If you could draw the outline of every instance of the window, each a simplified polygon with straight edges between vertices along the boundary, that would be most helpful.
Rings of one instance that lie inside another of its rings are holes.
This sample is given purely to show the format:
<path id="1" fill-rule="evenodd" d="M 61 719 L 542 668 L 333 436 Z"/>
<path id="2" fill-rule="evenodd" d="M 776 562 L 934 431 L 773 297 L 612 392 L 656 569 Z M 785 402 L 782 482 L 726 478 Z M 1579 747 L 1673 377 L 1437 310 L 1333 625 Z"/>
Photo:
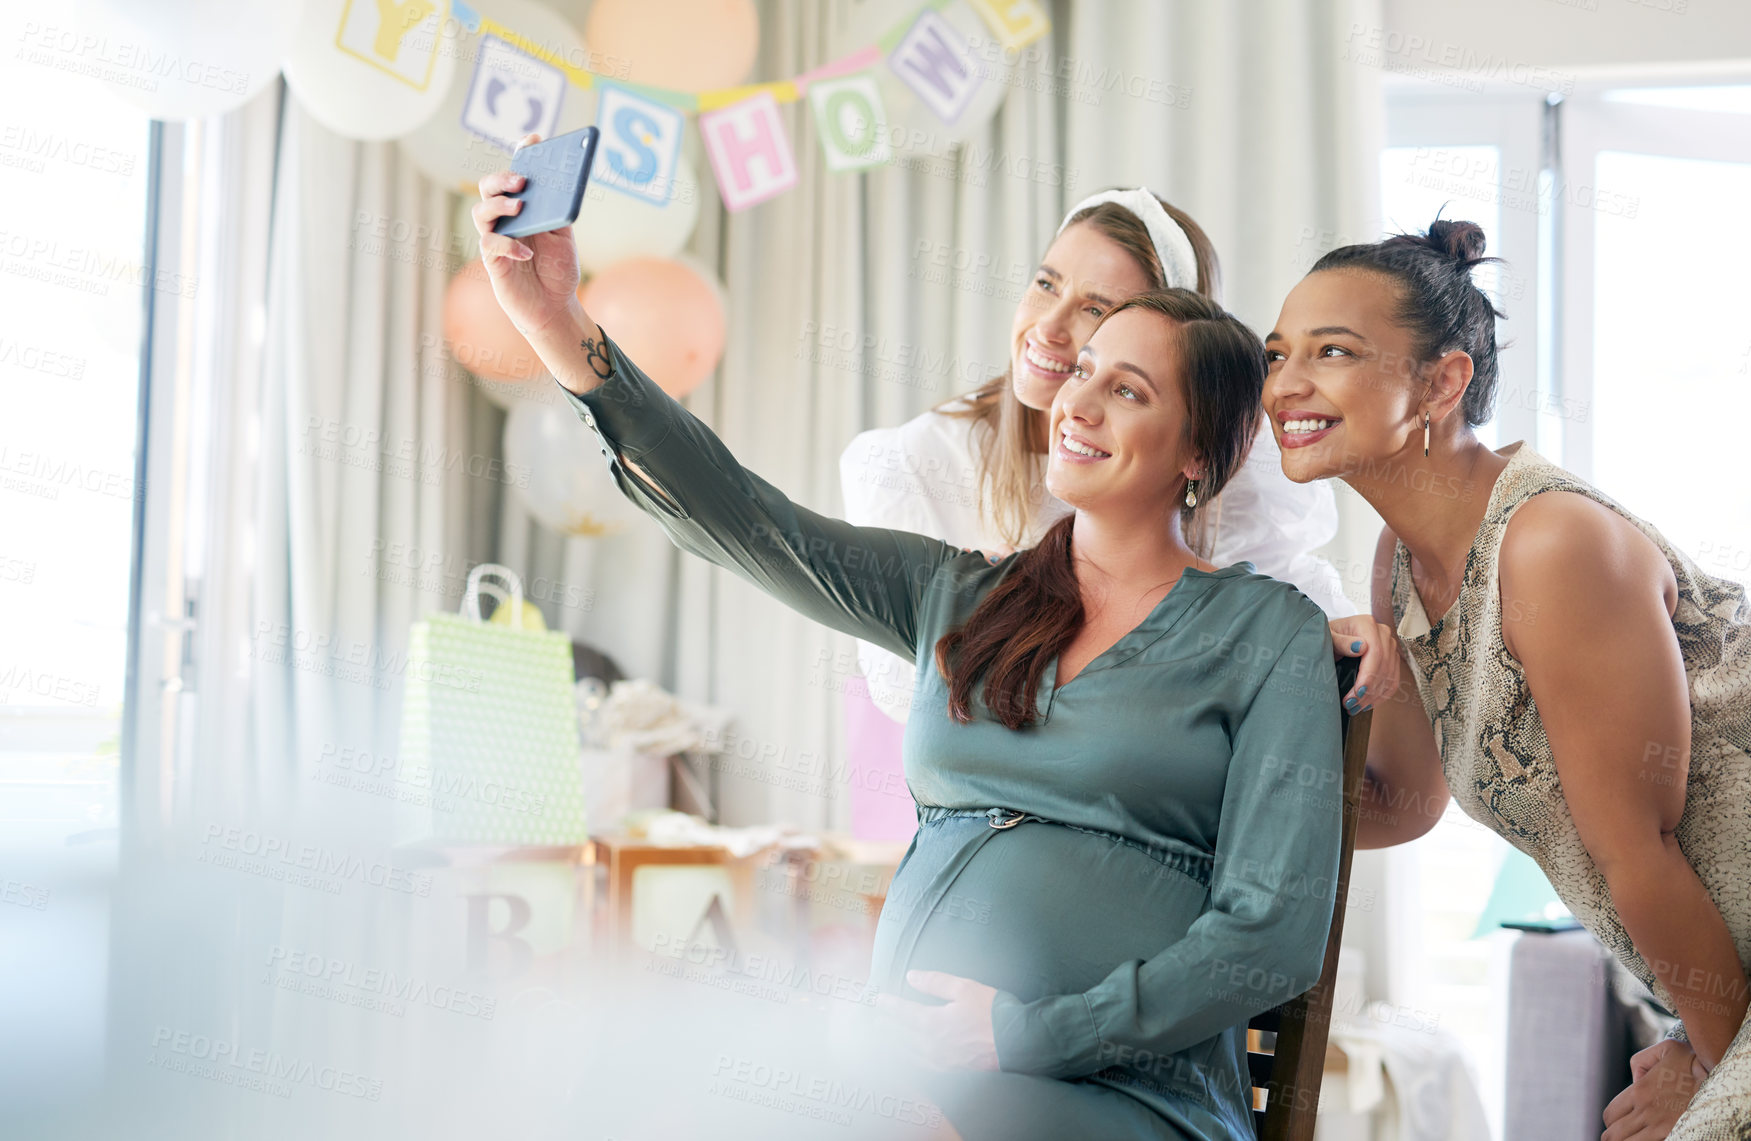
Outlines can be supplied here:
<path id="1" fill-rule="evenodd" d="M 116 826 L 119 743 L 126 667 L 133 531 L 137 496 L 136 467 L 150 120 L 144 114 L 75 75 L 43 66 L 0 68 L 0 104 L 9 109 L 0 130 L 0 199 L 15 206 L 0 232 L 0 549 L 0 797 L 0 829 L 12 842 L 54 844 Z"/>
<path id="2" fill-rule="evenodd" d="M 1751 584 L 1751 493 L 1735 422 L 1739 405 L 1751 388 L 1751 285 L 1742 268 L 1751 261 L 1751 237 L 1736 220 L 1751 197 L 1751 87 L 1615 91 L 1577 99 L 1565 109 L 1563 166 L 1569 182 L 1596 188 L 1589 206 L 1570 210 L 1566 219 L 1564 279 L 1574 285 L 1564 321 L 1565 396 L 1574 412 L 1574 446 L 1562 462 L 1653 525 L 1707 573 Z"/>

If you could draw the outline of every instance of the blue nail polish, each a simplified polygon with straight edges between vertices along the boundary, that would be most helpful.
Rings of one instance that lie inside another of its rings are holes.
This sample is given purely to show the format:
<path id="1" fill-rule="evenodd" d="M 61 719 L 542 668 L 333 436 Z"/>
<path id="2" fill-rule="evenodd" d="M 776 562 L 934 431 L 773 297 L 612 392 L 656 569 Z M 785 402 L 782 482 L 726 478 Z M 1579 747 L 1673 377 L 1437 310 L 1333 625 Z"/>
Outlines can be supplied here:
<path id="1" fill-rule="evenodd" d="M 1356 696 L 1359 698 L 1367 693 L 1368 689 L 1367 685 L 1363 685 L 1358 688 Z"/>
<path id="2" fill-rule="evenodd" d="M 1345 698 L 1345 709 L 1352 713 L 1357 712 L 1357 703 L 1355 697 Z"/>
<path id="3" fill-rule="evenodd" d="M 1350 647 L 1352 652 L 1359 652 L 1362 650 L 1363 644 L 1361 640 L 1353 640 Z"/>

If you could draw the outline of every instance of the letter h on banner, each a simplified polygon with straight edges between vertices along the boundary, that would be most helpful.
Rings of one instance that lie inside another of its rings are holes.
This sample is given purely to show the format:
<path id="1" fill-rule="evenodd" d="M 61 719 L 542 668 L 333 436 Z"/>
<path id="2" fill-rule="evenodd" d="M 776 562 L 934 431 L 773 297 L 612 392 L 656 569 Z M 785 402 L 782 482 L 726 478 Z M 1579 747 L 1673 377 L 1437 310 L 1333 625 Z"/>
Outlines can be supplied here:
<path id="1" fill-rule="evenodd" d="M 797 167 L 784 129 L 776 100 L 770 92 L 763 92 L 723 108 L 699 114 L 699 126 L 726 209 L 734 213 L 791 189 L 798 181 Z"/>

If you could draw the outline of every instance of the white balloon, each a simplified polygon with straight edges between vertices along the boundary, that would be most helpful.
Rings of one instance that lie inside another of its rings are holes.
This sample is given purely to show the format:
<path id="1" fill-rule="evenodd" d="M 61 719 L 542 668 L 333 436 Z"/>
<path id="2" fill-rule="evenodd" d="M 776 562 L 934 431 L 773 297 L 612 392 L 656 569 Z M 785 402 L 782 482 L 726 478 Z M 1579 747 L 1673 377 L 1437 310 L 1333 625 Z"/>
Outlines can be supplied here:
<path id="1" fill-rule="evenodd" d="M 663 205 L 614 189 L 607 163 L 595 163 L 582 208 L 573 232 L 583 273 L 595 274 L 615 262 L 638 256 L 670 257 L 683 250 L 697 222 L 701 189 L 695 170 L 684 156 L 678 156 L 676 173 Z"/>
<path id="2" fill-rule="evenodd" d="M 283 58 L 303 13 L 303 0 L 78 0 L 75 11 L 87 70 L 100 84 L 155 119 L 180 120 L 222 114 L 246 103 L 279 75 Z"/>
<path id="3" fill-rule="evenodd" d="M 645 514 L 620 492 L 598 440 L 570 407 L 529 400 L 515 402 L 507 416 L 503 444 L 507 472 L 530 513 L 546 526 L 569 536 L 600 536 L 617 534 Z"/>
<path id="4" fill-rule="evenodd" d="M 445 0 L 398 0 L 414 27 L 397 36 L 392 14 L 378 20 L 379 3 L 362 0 L 306 0 L 305 12 L 283 65 L 287 83 L 308 113 L 330 130 L 353 139 L 382 140 L 405 134 L 434 113 L 443 102 L 456 73 L 456 50 L 461 27 Z"/>
<path id="5" fill-rule="evenodd" d="M 463 127 L 462 116 L 469 98 L 484 33 L 457 25 L 455 46 L 458 72 L 439 108 L 428 118 L 398 140 L 403 152 L 429 177 L 447 187 L 478 198 L 478 182 L 485 174 L 511 166 L 512 149 Z M 543 5 L 524 0 L 481 0 L 473 6 L 478 13 L 499 23 L 573 65 L 589 69 L 592 62 L 581 36 L 568 22 Z M 544 137 L 551 137 L 593 124 L 596 116 L 596 90 L 581 88 L 567 78 L 561 91 L 558 122 Z"/>

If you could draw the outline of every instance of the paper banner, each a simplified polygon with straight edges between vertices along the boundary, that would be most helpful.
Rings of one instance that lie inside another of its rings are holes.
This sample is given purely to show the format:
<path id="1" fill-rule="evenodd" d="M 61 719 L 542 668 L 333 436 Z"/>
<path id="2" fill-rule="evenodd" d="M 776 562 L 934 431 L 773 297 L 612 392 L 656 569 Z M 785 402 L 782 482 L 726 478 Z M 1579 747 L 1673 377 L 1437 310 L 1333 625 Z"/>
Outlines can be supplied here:
<path id="1" fill-rule="evenodd" d="M 673 191 L 685 120 L 679 111 L 646 98 L 621 84 L 600 84 L 597 124 L 601 133 L 598 145 L 602 152 L 596 163 L 595 182 L 664 207 Z"/>
<path id="2" fill-rule="evenodd" d="M 445 11 L 428 0 L 411 0 L 389 4 L 369 4 L 348 0 L 334 42 L 339 49 L 422 92 L 430 85 L 439 48 L 440 30 Z"/>
<path id="3" fill-rule="evenodd" d="M 829 169 L 834 172 L 866 168 L 887 162 L 893 157 L 887 130 L 888 124 L 877 84 L 873 78 L 866 74 L 815 82 L 808 89 L 818 133 Z"/>
<path id="4" fill-rule="evenodd" d="M 564 72 L 520 50 L 498 36 L 489 35 L 482 38 L 474 76 L 461 119 L 464 128 L 511 151 L 525 134 L 536 131 L 545 139 L 553 137 L 567 86 Z"/>
<path id="5" fill-rule="evenodd" d="M 967 0 L 990 28 L 994 36 L 1005 50 L 1017 51 L 1043 37 L 1050 29 L 1050 18 L 1037 0 Z"/>
<path id="6" fill-rule="evenodd" d="M 933 9 L 924 9 L 888 57 L 889 68 L 945 123 L 953 123 L 972 101 L 983 81 L 968 52 L 965 38 L 943 17 Z"/>
<path id="7" fill-rule="evenodd" d="M 384 140 L 403 136 L 430 117 L 443 103 L 455 78 L 454 35 L 445 31 L 448 20 L 447 0 L 431 0 L 378 11 L 374 0 L 307 0 L 293 41 L 281 67 L 287 84 L 307 113 L 330 130 L 352 139 Z"/>
<path id="8" fill-rule="evenodd" d="M 721 109 L 699 114 L 699 127 L 726 209 L 734 213 L 790 189 L 798 180 L 797 169 L 774 96 L 769 90 Z"/>

